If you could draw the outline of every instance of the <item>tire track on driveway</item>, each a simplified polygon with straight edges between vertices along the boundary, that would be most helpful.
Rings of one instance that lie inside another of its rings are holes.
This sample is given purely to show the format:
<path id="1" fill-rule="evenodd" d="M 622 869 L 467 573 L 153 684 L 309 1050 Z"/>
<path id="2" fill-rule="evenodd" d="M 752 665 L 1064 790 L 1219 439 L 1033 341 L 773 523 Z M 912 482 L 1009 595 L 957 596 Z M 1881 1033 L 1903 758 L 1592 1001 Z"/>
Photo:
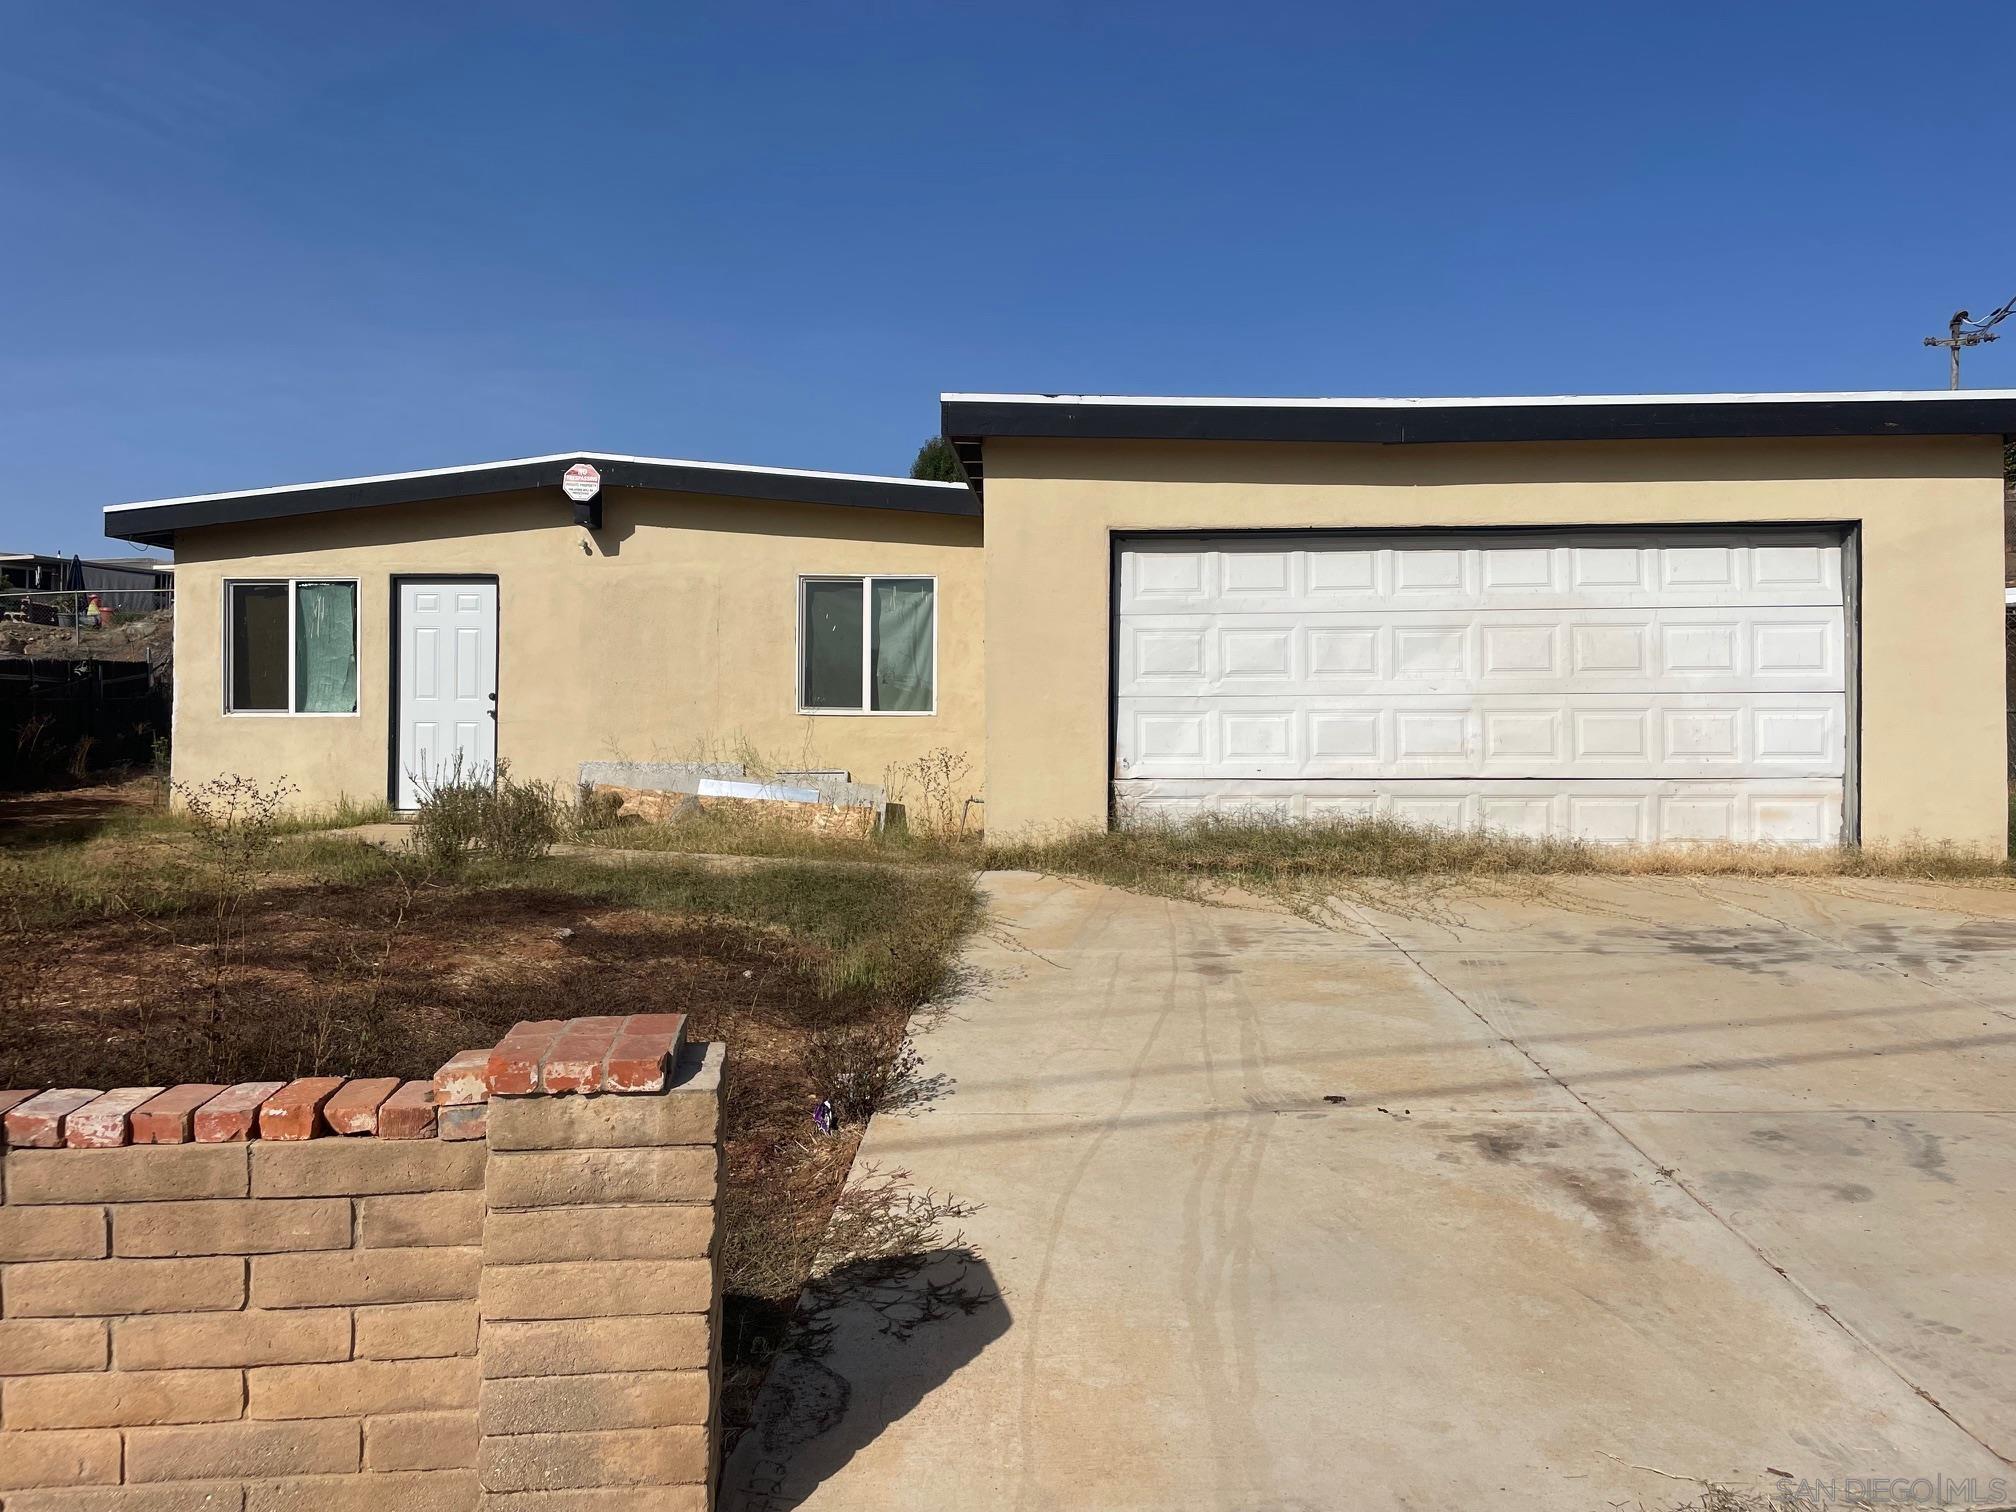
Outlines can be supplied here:
<path id="1" fill-rule="evenodd" d="M 1177 1011 L 1176 985 L 1182 973 L 1172 945 L 1163 1005 L 1147 1029 L 1115 1106 L 1099 1118 L 1098 1125 L 1066 1172 L 1045 1223 L 1041 1262 L 1026 1299 L 1016 1299 L 1026 1339 L 1022 1352 L 1017 1431 L 1019 1466 L 1015 1495 L 1018 1512 L 1037 1508 L 1035 1464 L 1037 1454 L 1036 1431 L 1038 1386 L 1041 1373 L 1044 1303 L 1055 1269 L 1064 1226 L 1077 1193 L 1105 1143 L 1123 1123 L 1160 1037 Z M 1170 905 L 1165 904 L 1165 926 L 1172 943 L 1176 932 Z M 1129 964 L 1121 957 L 1109 968 L 1115 976 Z M 1101 998 L 1110 996 L 1112 976 L 1101 987 Z M 1098 916 L 1099 909 L 1089 910 L 1087 926 Z M 1082 926 L 1072 941 L 1075 946 L 1086 930 Z"/>
<path id="2" fill-rule="evenodd" d="M 1677 1171 L 1664 1164 L 1520 1040 L 1508 1034 L 1433 970 L 1420 955 L 1382 928 L 1356 902 L 1346 902 L 1359 921 L 1382 936 L 1438 991 L 1476 1019 L 1489 1033 L 1519 1055 L 1637 1155 L 1649 1171 L 1657 1172 L 1828 1322 L 1880 1364 L 1966 1438 L 2007 1464 L 2016 1461 L 1968 1427 L 1872 1340 L 1842 1318 L 1738 1228 Z"/>

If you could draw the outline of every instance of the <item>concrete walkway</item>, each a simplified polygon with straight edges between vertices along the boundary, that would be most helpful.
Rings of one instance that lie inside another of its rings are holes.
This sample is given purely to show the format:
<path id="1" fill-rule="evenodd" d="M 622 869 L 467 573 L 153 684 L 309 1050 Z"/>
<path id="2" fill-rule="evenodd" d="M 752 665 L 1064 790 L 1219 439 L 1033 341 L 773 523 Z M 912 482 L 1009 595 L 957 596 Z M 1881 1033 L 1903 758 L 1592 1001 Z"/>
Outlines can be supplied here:
<path id="1" fill-rule="evenodd" d="M 1358 907 L 1333 931 L 1272 911 L 1194 906 L 1017 873 L 986 879 L 1000 928 L 971 949 L 980 981 L 921 1041 L 928 1072 L 950 1082 L 930 1112 L 874 1120 L 859 1160 L 981 1206 L 920 1279 L 876 1275 L 836 1324 L 824 1359 L 782 1361 L 724 1481 L 728 1509 L 991 1509 L 1660 1508 L 1700 1494 L 1686 1477 L 1764 1488 L 1855 1477 L 1944 1477 L 1949 1501 L 2016 1499 L 2016 1153 L 2016 893 L 1894 884 L 1619 881 L 1562 883 L 1546 899 L 1462 899 L 1399 915 Z"/>

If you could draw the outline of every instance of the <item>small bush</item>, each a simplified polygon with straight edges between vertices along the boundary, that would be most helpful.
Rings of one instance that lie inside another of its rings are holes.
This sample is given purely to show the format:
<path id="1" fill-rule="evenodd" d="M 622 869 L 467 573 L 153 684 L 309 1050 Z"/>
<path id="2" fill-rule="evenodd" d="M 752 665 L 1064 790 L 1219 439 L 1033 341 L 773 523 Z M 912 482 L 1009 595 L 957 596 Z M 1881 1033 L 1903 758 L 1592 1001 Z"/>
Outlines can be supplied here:
<path id="1" fill-rule="evenodd" d="M 966 753 L 940 746 L 907 763 L 891 764 L 885 771 L 884 785 L 891 804 L 901 806 L 907 826 L 937 838 L 963 834 L 967 829 L 969 812 L 977 796 L 970 793 L 971 762 Z"/>
<path id="2" fill-rule="evenodd" d="M 563 804 L 551 783 L 521 781 L 510 776 L 507 762 L 499 762 L 496 782 L 484 815 L 481 843 L 487 853 L 498 860 L 523 863 L 544 857 L 563 834 Z"/>
<path id="3" fill-rule="evenodd" d="M 285 781 L 267 784 L 241 775 L 226 774 L 200 784 L 174 784 L 173 791 L 182 801 L 188 820 L 208 851 L 234 871 L 245 870 L 265 854 L 280 831 L 286 798 L 298 790 Z"/>
<path id="4" fill-rule="evenodd" d="M 838 1127 L 862 1126 L 874 1113 L 913 1109 L 930 1100 L 934 1086 L 921 1075 L 919 1054 L 907 1036 L 902 1036 L 892 1055 L 889 1035 L 877 1025 L 836 1025 L 814 1031 L 805 1044 L 804 1059 L 806 1073 L 822 1100 L 830 1104 Z"/>
<path id="5" fill-rule="evenodd" d="M 451 768 L 439 780 L 422 785 L 422 798 L 413 824 L 412 847 L 431 867 L 453 871 L 466 861 L 483 834 L 484 814 L 492 795 L 492 783 L 478 774 L 464 771 L 459 755 Z"/>
<path id="6" fill-rule="evenodd" d="M 493 776 L 480 769 L 464 769 L 460 756 L 440 779 L 426 785 L 414 824 L 413 847 L 431 866 L 452 871 L 478 851 L 504 862 L 528 862 L 545 856 L 562 836 L 564 807 L 551 784 L 512 778 L 508 761 L 498 761 Z"/>
<path id="7" fill-rule="evenodd" d="M 593 784 L 584 782 L 579 784 L 571 825 L 572 830 L 579 835 L 615 827 L 622 822 L 622 799 L 613 792 L 598 790 Z"/>

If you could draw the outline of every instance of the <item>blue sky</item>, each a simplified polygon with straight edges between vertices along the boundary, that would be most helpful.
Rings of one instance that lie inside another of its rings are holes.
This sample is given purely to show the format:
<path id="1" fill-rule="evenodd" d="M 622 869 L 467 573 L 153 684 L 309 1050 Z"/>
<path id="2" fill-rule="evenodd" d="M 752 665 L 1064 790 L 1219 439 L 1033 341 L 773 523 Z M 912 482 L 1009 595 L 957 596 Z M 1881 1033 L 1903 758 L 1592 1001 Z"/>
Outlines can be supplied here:
<path id="1" fill-rule="evenodd" d="M 1982 313 L 2016 291 L 2016 201 L 2000 173 L 2016 134 L 2016 8 L 2003 4 L 1209 4 L 483 5 L 0 4 L 0 311 L 1 548 L 106 551 L 95 510 L 109 502 L 583 448 L 900 474 L 934 424 L 941 388 L 1273 395 L 1943 387 L 1943 359 L 1919 346 L 1961 304 Z M 2016 385 L 2016 321 L 2007 340 L 1968 359 L 1968 386 Z"/>

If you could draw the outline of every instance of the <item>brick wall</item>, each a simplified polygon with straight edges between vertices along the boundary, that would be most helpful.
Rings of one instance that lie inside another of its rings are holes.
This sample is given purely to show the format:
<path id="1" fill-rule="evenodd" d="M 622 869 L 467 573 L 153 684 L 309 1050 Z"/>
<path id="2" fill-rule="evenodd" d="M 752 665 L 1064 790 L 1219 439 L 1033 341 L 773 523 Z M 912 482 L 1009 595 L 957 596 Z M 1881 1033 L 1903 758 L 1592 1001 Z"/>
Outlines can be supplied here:
<path id="1" fill-rule="evenodd" d="M 0 1092 L 7 1146 L 0 1164 L 0 1498 L 6 1512 L 591 1512 L 641 1504 L 671 1512 L 711 1507 L 718 1316 L 716 1213 L 721 1046 L 682 1046 L 677 1015 L 518 1025 L 497 1048 L 458 1055 L 430 1082 L 328 1079 L 206 1087 Z"/>

